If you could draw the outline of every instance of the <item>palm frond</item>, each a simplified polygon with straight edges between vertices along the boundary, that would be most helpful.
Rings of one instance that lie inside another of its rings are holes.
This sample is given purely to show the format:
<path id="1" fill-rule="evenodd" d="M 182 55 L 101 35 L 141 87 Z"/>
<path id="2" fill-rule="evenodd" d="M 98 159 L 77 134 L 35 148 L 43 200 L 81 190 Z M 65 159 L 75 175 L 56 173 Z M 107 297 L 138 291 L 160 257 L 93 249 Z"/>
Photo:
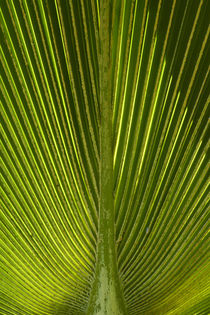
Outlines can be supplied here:
<path id="1" fill-rule="evenodd" d="M 27 314 L 86 314 L 90 300 L 94 305 L 100 280 L 100 269 L 106 259 L 119 289 L 118 304 L 125 304 L 127 314 L 207 314 L 209 310 L 208 300 L 209 296 L 208 227 L 207 223 L 209 203 L 208 191 L 209 125 L 209 18 L 210 6 L 208 1 L 197 0 L 193 1 L 107 0 L 50 1 L 2 0 L 0 9 L 1 39 L 1 146 L 0 295 L 0 313 L 4 315 Z M 103 14 L 108 3 L 105 21 Z M 105 289 L 105 279 L 100 288 Z M 95 284 L 97 288 L 94 296 L 93 291 Z M 106 203 L 104 213 L 102 203 Z"/>

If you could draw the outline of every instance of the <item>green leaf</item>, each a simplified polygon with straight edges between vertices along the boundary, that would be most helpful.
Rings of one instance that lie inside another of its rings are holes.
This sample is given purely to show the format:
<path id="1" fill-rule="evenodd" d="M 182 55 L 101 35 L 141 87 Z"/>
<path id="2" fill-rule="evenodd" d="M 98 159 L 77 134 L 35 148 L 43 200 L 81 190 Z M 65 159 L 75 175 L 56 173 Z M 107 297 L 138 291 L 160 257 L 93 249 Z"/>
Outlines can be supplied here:
<path id="1" fill-rule="evenodd" d="M 1 67 L 0 75 L 1 143 L 0 277 L 0 313 L 4 315 L 85 314 L 209 314 L 209 299 L 208 220 L 209 198 L 208 194 L 209 126 L 209 19 L 210 1 L 152 0 L 45 0 L 2 0 L 0 9 Z"/>

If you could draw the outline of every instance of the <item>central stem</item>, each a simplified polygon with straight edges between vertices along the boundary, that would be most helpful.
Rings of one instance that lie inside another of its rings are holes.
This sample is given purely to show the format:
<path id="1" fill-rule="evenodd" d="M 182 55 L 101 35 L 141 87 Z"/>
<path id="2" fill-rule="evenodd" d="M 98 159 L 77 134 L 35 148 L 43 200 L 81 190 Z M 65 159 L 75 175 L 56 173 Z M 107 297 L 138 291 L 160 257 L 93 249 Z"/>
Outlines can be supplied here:
<path id="1" fill-rule="evenodd" d="M 100 80 L 100 111 L 101 115 L 100 138 L 100 198 L 99 221 L 99 226 L 97 252 L 95 279 L 93 285 L 87 314 L 92 315 L 121 315 L 125 314 L 124 301 L 120 283 L 117 265 L 115 239 L 115 221 L 114 210 L 113 187 L 113 154 L 112 150 L 113 146 L 112 141 L 112 116 L 111 93 L 111 64 L 110 49 L 111 27 L 110 17 L 112 0 L 103 0 L 100 4 L 100 58 L 99 62 Z"/>

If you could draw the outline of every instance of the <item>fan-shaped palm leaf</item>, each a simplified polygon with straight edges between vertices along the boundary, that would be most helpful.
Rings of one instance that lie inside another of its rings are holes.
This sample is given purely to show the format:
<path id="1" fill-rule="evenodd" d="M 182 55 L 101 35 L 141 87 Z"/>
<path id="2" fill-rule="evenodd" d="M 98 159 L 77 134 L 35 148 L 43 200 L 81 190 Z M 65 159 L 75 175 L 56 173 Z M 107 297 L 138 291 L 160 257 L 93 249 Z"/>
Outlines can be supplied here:
<path id="1" fill-rule="evenodd" d="M 208 148 L 208 134 L 209 34 L 210 2 L 202 0 L 165 0 L 161 1 L 143 0 L 46 0 L 2 0 L 0 13 L 1 29 L 1 197 L 0 313 L 4 315 L 59 314 L 206 314 L 210 311 L 208 307 L 209 289 L 208 280 L 210 271 L 207 252 L 207 212 L 209 201 L 207 192 Z"/>

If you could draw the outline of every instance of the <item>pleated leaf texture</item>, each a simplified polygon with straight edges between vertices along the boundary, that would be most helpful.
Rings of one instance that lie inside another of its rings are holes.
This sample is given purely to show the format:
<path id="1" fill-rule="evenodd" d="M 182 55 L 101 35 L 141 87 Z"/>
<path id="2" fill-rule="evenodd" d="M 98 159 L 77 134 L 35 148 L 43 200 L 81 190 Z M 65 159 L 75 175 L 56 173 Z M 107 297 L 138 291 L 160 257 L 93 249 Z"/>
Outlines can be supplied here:
<path id="1" fill-rule="evenodd" d="M 103 0 L 1 0 L 0 18 L 1 28 L 1 54 L 1 201 L 0 226 L 0 315 L 38 315 L 63 314 L 82 315 L 86 314 L 96 271 L 98 232 L 100 217 L 100 141 L 101 131 L 100 76 L 100 14 Z M 118 272 L 127 314 L 210 314 L 209 300 L 210 296 L 210 268 L 208 252 L 208 210 L 209 206 L 208 185 L 209 133 L 209 42 L 210 1 L 200 0 L 112 0 L 110 4 L 110 25 L 109 29 L 111 68 L 109 79 L 111 88 L 113 187 L 115 239 L 115 248 Z"/>

